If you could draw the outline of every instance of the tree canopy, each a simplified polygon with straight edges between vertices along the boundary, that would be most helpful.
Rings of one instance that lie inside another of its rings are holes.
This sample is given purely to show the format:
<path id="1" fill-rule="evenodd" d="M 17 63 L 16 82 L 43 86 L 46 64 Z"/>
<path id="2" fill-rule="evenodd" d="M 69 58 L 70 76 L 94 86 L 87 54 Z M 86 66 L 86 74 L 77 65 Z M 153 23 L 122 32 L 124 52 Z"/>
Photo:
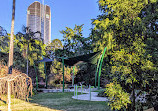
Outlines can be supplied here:
<path id="1" fill-rule="evenodd" d="M 148 94 L 152 89 L 146 87 L 152 83 L 156 82 L 158 78 L 157 75 L 158 68 L 157 61 L 157 46 L 157 42 L 158 32 L 157 13 L 158 15 L 157 4 L 157 0 L 136 0 L 138 1 L 132 0 L 120 0 L 122 1 L 114 0 L 99 0 L 100 11 L 101 10 L 103 14 L 98 16 L 98 18 L 93 20 L 94 28 L 92 31 L 92 38 L 95 44 L 93 44 L 95 50 L 102 50 L 106 45 L 108 50 L 107 54 L 110 58 L 107 68 L 110 69 L 109 73 L 106 73 L 111 82 L 117 81 L 123 87 L 125 91 L 131 95 L 131 99 L 132 103 L 126 108 L 134 110 L 136 109 L 136 98 L 139 94 L 135 96 L 137 90 L 142 91 L 146 91 Z M 114 100 L 111 104 L 112 108 L 116 109 L 120 109 L 124 107 L 124 105 L 116 107 L 113 106 L 117 100 Z M 152 102 L 153 106 L 158 103 Z M 142 107 L 139 107 L 137 110 L 141 110 Z M 154 88 L 157 88 L 156 84 Z M 121 99 L 120 102 L 124 102 Z M 120 105 L 122 104 L 117 104 Z"/>

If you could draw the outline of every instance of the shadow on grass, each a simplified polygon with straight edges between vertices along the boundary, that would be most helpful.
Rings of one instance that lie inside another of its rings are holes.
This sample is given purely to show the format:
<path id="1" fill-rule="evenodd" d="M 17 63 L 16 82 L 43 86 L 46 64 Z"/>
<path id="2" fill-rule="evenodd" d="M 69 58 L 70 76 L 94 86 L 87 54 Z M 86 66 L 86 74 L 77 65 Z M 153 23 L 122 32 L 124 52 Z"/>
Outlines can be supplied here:
<path id="1" fill-rule="evenodd" d="M 0 101 L 4 103 L 5 105 L 6 103 L 6 101 L 0 99 Z M 0 111 L 1 111 L 1 110 L 0 109 Z"/>
<path id="2" fill-rule="evenodd" d="M 71 92 L 72 93 L 68 92 L 70 93 L 42 93 L 35 95 L 31 98 L 30 97 L 30 102 L 33 103 L 35 103 L 41 106 L 46 107 L 52 109 L 60 110 L 73 111 L 110 111 L 110 109 L 108 105 L 107 106 L 107 102 L 90 101 L 86 101 L 76 100 L 72 99 L 73 93 Z"/>

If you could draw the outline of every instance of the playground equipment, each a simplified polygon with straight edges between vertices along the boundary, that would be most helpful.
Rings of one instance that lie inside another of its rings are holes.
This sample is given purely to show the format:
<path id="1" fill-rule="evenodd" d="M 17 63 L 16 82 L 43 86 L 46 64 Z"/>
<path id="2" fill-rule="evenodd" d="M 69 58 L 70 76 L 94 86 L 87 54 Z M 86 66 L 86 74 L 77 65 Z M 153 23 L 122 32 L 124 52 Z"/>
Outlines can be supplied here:
<path id="1" fill-rule="evenodd" d="M 77 64 L 81 62 L 87 62 L 93 64 L 95 64 L 97 62 L 97 58 L 100 53 L 101 52 L 96 52 L 92 53 L 84 55 L 74 57 L 70 58 L 59 57 L 57 57 L 61 59 L 57 61 L 62 62 L 63 66 L 63 93 L 64 91 L 64 64 L 66 64 L 68 66 L 73 66 L 73 73 L 72 84 L 74 84 L 74 69 Z"/>
<path id="2" fill-rule="evenodd" d="M 37 61 L 40 62 L 44 62 L 44 69 L 45 77 L 46 81 L 45 79 L 46 85 L 46 90 L 47 88 L 47 74 L 46 67 L 46 63 L 51 63 L 53 60 L 54 62 L 54 60 L 47 58 L 43 57 L 43 60 Z M 37 75 L 36 66 L 34 62 L 34 67 L 36 75 L 36 89 L 38 89 L 38 79 Z"/>
<path id="3" fill-rule="evenodd" d="M 78 88 L 81 88 L 81 94 L 83 94 L 83 86 L 82 85 L 80 86 L 74 85 L 74 97 L 78 98 Z M 95 87 L 90 85 L 89 86 L 88 90 L 89 94 L 89 101 L 91 101 L 91 92 L 92 90 L 91 89 Z M 87 92 L 86 91 L 86 93 L 87 93 Z"/>
<path id="4" fill-rule="evenodd" d="M 97 67 L 95 75 L 95 86 L 96 88 L 97 79 L 97 75 L 100 63 L 100 62 L 102 55 L 100 55 L 100 56 Z"/>
<path id="5" fill-rule="evenodd" d="M 98 62 L 97 69 L 95 75 L 95 86 L 96 88 L 97 76 L 98 70 L 99 68 L 98 81 L 98 89 L 100 89 L 100 79 L 102 66 L 103 59 L 106 51 L 107 47 L 105 47 L 103 53 L 100 57 Z"/>
<path id="6" fill-rule="evenodd" d="M 57 57 L 62 59 L 62 63 L 63 73 L 63 93 L 64 91 L 64 86 L 65 88 L 64 79 L 64 59 L 68 59 L 63 57 Z"/>
<path id="7" fill-rule="evenodd" d="M 74 74 L 75 66 L 73 66 L 73 70 L 72 81 L 72 87 L 74 84 Z"/>
<path id="8" fill-rule="evenodd" d="M 78 88 L 81 88 L 81 95 L 83 93 L 82 90 L 83 89 L 82 85 L 80 86 L 74 85 L 74 97 L 75 95 L 78 99 Z"/>
<path id="9" fill-rule="evenodd" d="M 62 62 L 63 76 L 63 93 L 64 91 L 64 86 L 65 88 L 64 81 L 64 65 L 66 64 L 68 66 L 73 66 L 73 70 L 72 81 L 72 87 L 74 84 L 74 70 L 76 65 L 82 62 L 87 62 L 92 64 L 96 64 L 97 63 L 97 59 L 100 54 L 100 51 L 96 52 L 84 55 L 73 57 L 72 58 L 58 57 L 56 58 L 61 58 L 57 61 Z M 107 47 L 106 46 L 102 55 L 101 55 L 98 63 L 97 70 L 95 76 L 95 86 L 96 88 L 97 75 L 99 69 L 98 80 L 98 90 L 100 87 L 100 79 L 102 64 L 103 60 L 106 50 Z M 54 61 L 48 58 L 43 58 L 43 60 L 37 62 L 45 62 L 43 63 L 50 62 Z M 36 75 L 36 88 L 38 88 L 38 81 L 37 74 Z M 46 89 L 47 87 L 47 74 L 46 76 Z M 35 72 L 37 73 L 36 68 L 34 64 Z M 45 74 L 46 72 L 46 67 L 45 69 Z"/>

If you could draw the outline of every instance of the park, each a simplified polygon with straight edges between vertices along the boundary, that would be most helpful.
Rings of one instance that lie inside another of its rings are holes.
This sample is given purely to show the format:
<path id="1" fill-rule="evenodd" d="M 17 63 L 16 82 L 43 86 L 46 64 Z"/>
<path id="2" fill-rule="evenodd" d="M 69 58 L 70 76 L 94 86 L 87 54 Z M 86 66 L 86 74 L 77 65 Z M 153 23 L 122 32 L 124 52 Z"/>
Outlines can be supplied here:
<path id="1" fill-rule="evenodd" d="M 79 20 L 75 20 L 75 24 L 60 28 L 58 31 L 61 38 L 55 38 L 51 39 L 51 28 L 50 24 L 56 20 L 55 17 L 51 20 L 51 9 L 49 5 L 45 5 L 45 2 L 35 1 L 28 6 L 27 13 L 27 26 L 21 26 L 22 30 L 17 30 L 17 22 L 15 25 L 15 20 L 19 18 L 19 12 L 15 10 L 19 3 L 19 0 L 12 0 L 12 10 L 10 21 L 11 19 L 11 28 L 10 33 L 6 26 L 2 26 L 0 21 L 0 111 L 158 111 L 158 0 L 98 0 L 96 3 L 100 12 L 98 13 L 97 17 L 88 19 L 91 21 L 92 28 L 85 30 L 85 24 L 75 25 L 80 23 Z M 84 14 L 80 19 L 87 17 Z M 85 32 L 88 33 L 87 37 L 84 36 Z M 36 30 L 40 26 L 40 31 Z M 77 5 L 71 4 L 77 8 Z M 59 28 L 59 26 L 54 26 L 55 28 Z M 65 22 L 63 17 L 62 20 Z M 74 21 L 69 22 L 74 23 Z"/>

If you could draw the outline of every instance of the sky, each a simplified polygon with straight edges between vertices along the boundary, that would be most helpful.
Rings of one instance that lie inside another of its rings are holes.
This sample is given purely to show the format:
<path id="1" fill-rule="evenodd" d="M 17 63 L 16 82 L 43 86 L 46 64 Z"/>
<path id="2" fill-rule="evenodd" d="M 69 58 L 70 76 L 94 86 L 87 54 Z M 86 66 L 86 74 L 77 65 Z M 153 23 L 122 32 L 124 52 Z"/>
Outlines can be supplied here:
<path id="1" fill-rule="evenodd" d="M 45 4 L 50 6 L 51 10 L 51 40 L 55 39 L 59 39 L 61 40 L 63 35 L 62 34 L 61 35 L 59 31 L 67 29 L 64 27 L 67 27 L 74 28 L 76 23 L 76 25 L 80 25 L 84 24 L 83 29 L 83 35 L 84 37 L 88 37 L 91 31 L 89 30 L 92 28 L 91 21 L 92 23 L 91 19 L 93 19 L 97 17 L 100 13 L 97 1 L 99 0 L 45 0 Z M 42 3 L 42 0 L 16 0 L 15 25 L 14 33 L 16 34 L 18 32 L 22 30 L 22 25 L 26 26 L 27 10 L 28 6 L 35 1 L 38 1 Z M 0 26 L 7 30 L 8 33 L 10 33 L 11 27 L 12 7 L 12 4 L 13 0 L 0 0 Z"/>

